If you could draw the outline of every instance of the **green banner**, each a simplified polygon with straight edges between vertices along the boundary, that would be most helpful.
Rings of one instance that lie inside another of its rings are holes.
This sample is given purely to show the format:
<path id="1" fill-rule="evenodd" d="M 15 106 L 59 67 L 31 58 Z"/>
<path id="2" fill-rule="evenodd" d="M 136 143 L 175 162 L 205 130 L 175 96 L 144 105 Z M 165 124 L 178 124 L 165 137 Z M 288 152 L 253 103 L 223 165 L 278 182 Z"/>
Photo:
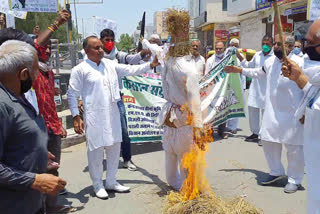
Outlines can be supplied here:
<path id="1" fill-rule="evenodd" d="M 225 65 L 237 65 L 238 63 L 237 58 L 234 51 L 233 54 L 229 54 L 225 57 L 200 80 L 201 96 L 201 110 L 203 115 L 203 119 L 205 124 L 212 124 L 214 127 L 221 124 L 232 118 L 245 117 L 244 106 L 243 93 L 241 85 L 240 74 L 228 74 L 224 71 Z"/>

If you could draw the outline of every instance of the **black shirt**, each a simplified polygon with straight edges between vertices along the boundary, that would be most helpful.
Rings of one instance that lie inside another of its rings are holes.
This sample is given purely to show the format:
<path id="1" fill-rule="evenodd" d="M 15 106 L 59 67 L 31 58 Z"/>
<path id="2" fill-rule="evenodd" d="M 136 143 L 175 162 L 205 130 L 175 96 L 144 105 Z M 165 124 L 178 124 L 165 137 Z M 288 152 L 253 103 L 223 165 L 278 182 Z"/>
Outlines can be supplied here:
<path id="1" fill-rule="evenodd" d="M 31 189 L 36 174 L 45 173 L 47 170 L 47 133 L 45 123 L 43 118 L 39 116 L 29 102 L 24 98 L 24 102 L 7 89 L 0 83 L 0 213 L 21 214 L 34 214 L 42 208 L 43 195 L 38 191 Z"/>

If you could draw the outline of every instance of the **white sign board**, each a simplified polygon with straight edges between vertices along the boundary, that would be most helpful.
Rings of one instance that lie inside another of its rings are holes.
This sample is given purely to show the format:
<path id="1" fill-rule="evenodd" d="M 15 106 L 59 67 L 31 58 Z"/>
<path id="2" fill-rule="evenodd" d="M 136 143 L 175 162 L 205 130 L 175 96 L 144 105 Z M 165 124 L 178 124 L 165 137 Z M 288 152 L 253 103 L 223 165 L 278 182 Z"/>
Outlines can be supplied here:
<path id="1" fill-rule="evenodd" d="M 316 20 L 320 18 L 320 0 L 308 0 L 308 20 L 312 20 L 312 21 Z"/>
<path id="2" fill-rule="evenodd" d="M 10 10 L 9 4 L 8 0 L 0 0 L 0 12 L 5 14 L 8 15 L 22 19 L 26 19 L 27 12 L 21 11 L 14 11 Z M 8 22 L 7 20 L 7 24 L 8 26 Z"/>
<path id="3" fill-rule="evenodd" d="M 57 4 L 57 0 L 9 0 L 9 4 L 10 4 L 12 10 L 18 11 L 35 12 L 51 12 L 56 13 L 57 11 L 58 6 Z"/>
<path id="4" fill-rule="evenodd" d="M 227 4 L 228 8 L 227 13 L 229 16 L 237 16 L 251 11 L 255 11 L 256 9 L 256 0 L 228 0 Z"/>
<path id="5" fill-rule="evenodd" d="M 100 17 L 94 17 L 95 19 L 95 31 L 96 35 L 100 36 L 100 32 L 104 29 L 107 28 L 111 30 L 116 34 L 117 30 L 117 25 L 115 21 L 108 19 Z"/>

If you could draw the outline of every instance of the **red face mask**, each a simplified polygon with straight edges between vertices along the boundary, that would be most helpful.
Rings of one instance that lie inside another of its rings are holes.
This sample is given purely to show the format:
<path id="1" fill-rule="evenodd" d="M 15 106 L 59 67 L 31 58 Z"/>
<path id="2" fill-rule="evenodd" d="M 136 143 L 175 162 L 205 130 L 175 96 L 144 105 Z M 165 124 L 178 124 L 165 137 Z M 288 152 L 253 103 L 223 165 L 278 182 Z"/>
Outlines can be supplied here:
<path id="1" fill-rule="evenodd" d="M 106 51 L 111 52 L 113 49 L 115 45 L 115 42 L 113 41 L 108 41 L 104 43 L 104 47 Z"/>

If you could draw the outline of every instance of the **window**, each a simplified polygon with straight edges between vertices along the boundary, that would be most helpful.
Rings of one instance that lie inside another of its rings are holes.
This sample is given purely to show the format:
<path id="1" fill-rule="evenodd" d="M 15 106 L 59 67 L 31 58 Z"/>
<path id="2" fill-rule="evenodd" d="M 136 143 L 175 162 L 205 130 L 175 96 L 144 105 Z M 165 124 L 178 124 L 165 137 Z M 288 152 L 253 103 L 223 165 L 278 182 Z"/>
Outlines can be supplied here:
<path id="1" fill-rule="evenodd" d="M 227 4 L 228 0 L 222 0 L 222 9 L 223 11 L 227 11 Z"/>

